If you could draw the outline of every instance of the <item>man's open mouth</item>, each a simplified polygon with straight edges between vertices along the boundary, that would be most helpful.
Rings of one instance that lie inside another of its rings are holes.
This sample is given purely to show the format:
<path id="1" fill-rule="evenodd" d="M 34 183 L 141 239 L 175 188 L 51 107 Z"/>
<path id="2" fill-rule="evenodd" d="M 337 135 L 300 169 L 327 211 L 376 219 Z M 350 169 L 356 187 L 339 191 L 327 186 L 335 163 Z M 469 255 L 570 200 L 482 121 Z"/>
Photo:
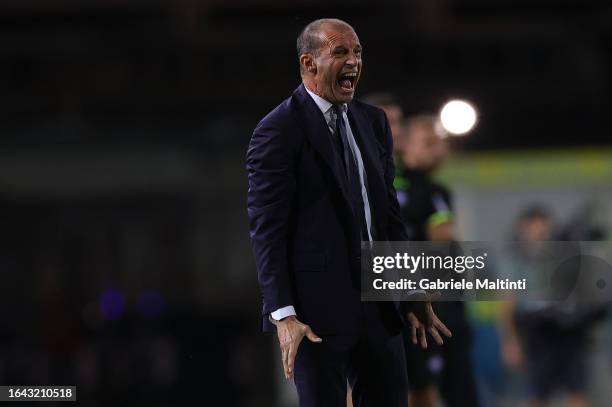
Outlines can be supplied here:
<path id="1" fill-rule="evenodd" d="M 348 92 L 348 91 L 352 91 L 354 90 L 354 86 L 357 79 L 357 72 L 352 72 L 348 73 L 345 73 L 340 75 L 338 81 L 339 86 L 340 85 L 341 89 Z"/>

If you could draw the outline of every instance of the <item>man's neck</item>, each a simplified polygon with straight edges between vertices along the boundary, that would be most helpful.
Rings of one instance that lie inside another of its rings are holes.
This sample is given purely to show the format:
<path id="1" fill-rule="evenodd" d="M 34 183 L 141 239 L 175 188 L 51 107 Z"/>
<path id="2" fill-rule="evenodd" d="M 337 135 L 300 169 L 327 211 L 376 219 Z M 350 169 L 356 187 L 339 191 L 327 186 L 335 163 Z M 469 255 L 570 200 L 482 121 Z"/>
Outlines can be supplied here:
<path id="1" fill-rule="evenodd" d="M 327 102 L 331 104 L 335 104 L 332 102 L 322 95 L 322 93 L 317 90 L 317 86 L 306 78 L 303 78 L 303 84 L 306 89 L 313 94 L 317 95 L 319 97 Z"/>
<path id="2" fill-rule="evenodd" d="M 302 83 L 306 89 L 307 89 L 311 92 L 321 97 L 322 97 L 317 90 L 317 88 L 313 81 L 308 78 L 302 78 Z"/>
<path id="3" fill-rule="evenodd" d="M 326 114 L 333 105 L 332 103 L 321 97 L 313 92 L 305 86 L 305 88 L 310 97 L 315 103 L 318 107 L 324 116 Z"/>

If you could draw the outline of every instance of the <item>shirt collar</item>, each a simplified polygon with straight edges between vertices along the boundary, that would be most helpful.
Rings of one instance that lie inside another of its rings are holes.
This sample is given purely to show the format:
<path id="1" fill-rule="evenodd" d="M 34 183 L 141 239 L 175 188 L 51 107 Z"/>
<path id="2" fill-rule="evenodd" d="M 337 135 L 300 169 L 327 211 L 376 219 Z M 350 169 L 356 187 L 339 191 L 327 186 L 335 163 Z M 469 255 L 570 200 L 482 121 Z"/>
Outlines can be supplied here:
<path id="1" fill-rule="evenodd" d="M 304 87 L 308 93 L 317 105 L 321 111 L 324 115 L 327 114 L 330 109 L 333 105 L 332 103 L 321 97 L 317 95 L 311 91 L 304 85 Z M 347 109 L 347 107 L 346 102 L 341 105 L 341 107 L 345 113 Z"/>

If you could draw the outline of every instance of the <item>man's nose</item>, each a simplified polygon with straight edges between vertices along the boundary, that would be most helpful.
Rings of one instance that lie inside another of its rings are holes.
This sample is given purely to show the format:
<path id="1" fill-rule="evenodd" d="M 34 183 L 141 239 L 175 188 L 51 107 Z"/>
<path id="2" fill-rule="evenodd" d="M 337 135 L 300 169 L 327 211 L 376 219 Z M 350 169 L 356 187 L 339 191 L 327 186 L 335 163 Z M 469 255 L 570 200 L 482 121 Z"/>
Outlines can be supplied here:
<path id="1" fill-rule="evenodd" d="M 357 65 L 358 61 L 357 55 L 351 52 L 352 53 L 349 53 L 345 62 L 346 65 L 353 66 Z"/>

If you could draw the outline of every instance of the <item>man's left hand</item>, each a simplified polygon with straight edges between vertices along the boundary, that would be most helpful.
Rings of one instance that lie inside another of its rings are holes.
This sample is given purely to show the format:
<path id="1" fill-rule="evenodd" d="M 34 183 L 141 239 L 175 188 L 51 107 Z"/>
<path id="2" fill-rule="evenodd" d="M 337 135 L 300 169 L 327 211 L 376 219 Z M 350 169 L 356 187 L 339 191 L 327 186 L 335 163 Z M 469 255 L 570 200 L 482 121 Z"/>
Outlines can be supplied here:
<path id="1" fill-rule="evenodd" d="M 436 315 L 433 309 L 431 302 L 427 301 L 412 301 L 406 303 L 407 317 L 411 325 L 411 335 L 413 344 L 419 343 L 423 349 L 427 348 L 427 332 L 432 336 L 438 345 L 443 345 L 442 335 L 450 338 L 453 334 Z"/>

